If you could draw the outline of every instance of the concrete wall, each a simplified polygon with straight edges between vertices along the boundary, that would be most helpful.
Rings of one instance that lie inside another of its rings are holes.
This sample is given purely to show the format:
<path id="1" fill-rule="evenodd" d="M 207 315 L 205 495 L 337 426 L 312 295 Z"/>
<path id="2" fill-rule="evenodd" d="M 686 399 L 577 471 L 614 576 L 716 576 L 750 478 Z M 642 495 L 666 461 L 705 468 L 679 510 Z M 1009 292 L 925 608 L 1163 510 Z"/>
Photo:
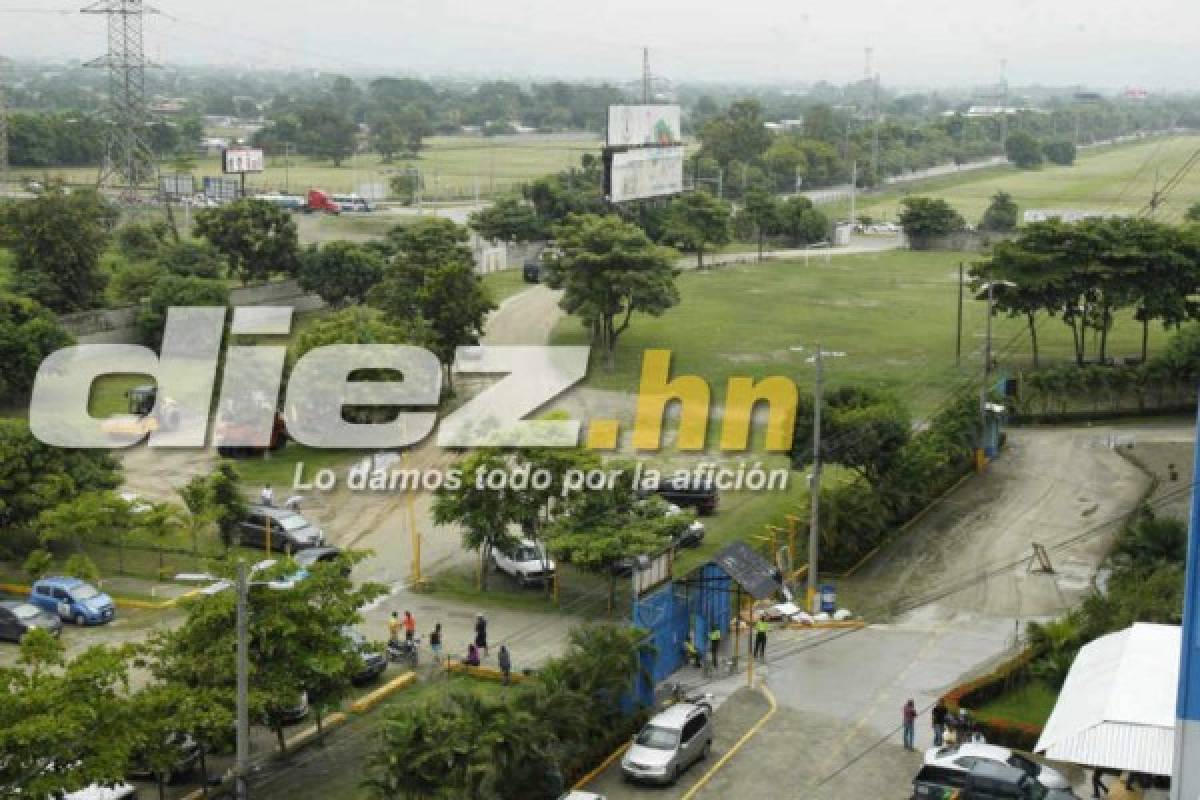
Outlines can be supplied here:
<path id="1" fill-rule="evenodd" d="M 60 315 L 59 322 L 81 343 L 132 343 L 136 341 L 135 323 L 138 306 L 96 310 Z M 260 306 L 275 305 L 292 307 L 298 312 L 317 310 L 324 307 L 324 303 L 318 296 L 304 292 L 293 279 L 264 285 L 236 288 L 231 291 L 230 305 L 235 306 Z"/>
<path id="2" fill-rule="evenodd" d="M 982 252 L 990 249 L 996 242 L 1013 240 L 1019 235 L 1015 232 L 1005 233 L 970 231 L 961 231 L 947 236 L 923 238 L 920 242 L 909 238 L 908 243 L 910 248 L 916 250 L 952 250 L 974 252 Z"/>

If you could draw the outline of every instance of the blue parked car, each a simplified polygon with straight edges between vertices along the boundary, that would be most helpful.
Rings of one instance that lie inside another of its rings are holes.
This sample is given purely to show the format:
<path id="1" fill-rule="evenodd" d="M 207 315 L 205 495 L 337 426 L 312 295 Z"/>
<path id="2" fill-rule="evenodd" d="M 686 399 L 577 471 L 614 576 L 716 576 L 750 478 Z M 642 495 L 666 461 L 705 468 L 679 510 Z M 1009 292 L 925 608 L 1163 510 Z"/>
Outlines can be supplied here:
<path id="1" fill-rule="evenodd" d="M 78 625 L 99 625 L 111 621 L 115 615 L 115 605 L 112 598 L 82 580 L 66 577 L 48 577 L 36 581 L 30 593 L 29 602 L 46 611 L 56 614 L 65 621 L 71 621 Z"/>

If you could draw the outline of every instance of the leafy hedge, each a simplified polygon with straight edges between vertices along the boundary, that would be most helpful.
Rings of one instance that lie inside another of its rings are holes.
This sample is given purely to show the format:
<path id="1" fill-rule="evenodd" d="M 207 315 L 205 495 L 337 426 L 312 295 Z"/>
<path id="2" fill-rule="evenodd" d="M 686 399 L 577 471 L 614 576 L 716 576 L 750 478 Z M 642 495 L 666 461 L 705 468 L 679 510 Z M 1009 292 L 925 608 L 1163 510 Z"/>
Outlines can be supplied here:
<path id="1" fill-rule="evenodd" d="M 1000 665 L 987 675 L 963 684 L 950 690 L 942 699 L 950 711 L 957 714 L 963 707 L 969 710 L 977 728 L 989 743 L 1005 745 L 1019 750 L 1032 751 L 1042 731 L 1041 727 L 1005 719 L 993 715 L 977 713 L 973 710 L 1029 682 L 1031 678 L 1030 667 L 1036 657 L 1034 649 L 1026 649 L 1016 656 Z"/>

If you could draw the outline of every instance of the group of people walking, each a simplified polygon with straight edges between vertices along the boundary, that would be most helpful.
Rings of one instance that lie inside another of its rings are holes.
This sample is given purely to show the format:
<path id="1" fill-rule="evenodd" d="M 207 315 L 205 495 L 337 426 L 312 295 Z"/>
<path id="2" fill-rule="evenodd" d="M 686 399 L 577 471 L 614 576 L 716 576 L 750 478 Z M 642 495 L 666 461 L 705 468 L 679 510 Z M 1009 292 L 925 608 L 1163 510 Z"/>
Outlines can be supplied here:
<path id="1" fill-rule="evenodd" d="M 478 613 L 475 620 L 473 640 L 468 643 L 463 663 L 468 666 L 481 666 L 483 658 L 491 656 L 488 641 L 488 623 L 484 614 Z M 399 643 L 401 631 L 405 641 L 411 643 L 415 640 L 417 627 L 415 618 L 410 611 L 405 610 L 402 618 L 398 612 L 392 612 L 388 625 L 389 640 L 394 643 Z M 444 637 L 442 623 L 438 622 L 429 635 L 429 643 L 436 663 L 442 663 Z M 512 664 L 511 654 L 506 645 L 502 644 L 497 652 L 497 665 L 502 674 L 505 685 L 510 684 Z"/>
<path id="2" fill-rule="evenodd" d="M 982 741 L 969 714 L 964 708 L 957 714 L 952 713 L 940 698 L 931 711 L 931 718 L 934 747 L 941 747 L 947 743 L 947 733 L 953 733 L 955 744 L 960 744 L 970 741 Z M 915 725 L 919 714 L 914 700 L 910 698 L 904 705 L 902 711 L 902 738 L 905 749 L 912 751 L 915 747 Z"/>

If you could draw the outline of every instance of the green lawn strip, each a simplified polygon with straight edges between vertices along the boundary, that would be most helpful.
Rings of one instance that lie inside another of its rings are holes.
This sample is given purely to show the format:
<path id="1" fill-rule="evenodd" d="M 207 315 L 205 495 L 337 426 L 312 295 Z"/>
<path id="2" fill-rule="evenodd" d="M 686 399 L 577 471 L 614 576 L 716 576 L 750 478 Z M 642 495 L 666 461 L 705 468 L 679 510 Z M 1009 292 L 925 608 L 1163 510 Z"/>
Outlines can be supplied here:
<path id="1" fill-rule="evenodd" d="M 505 270 L 486 274 L 482 278 L 484 285 L 489 289 L 493 301 L 498 305 L 510 297 L 528 289 L 532 286 L 524 280 L 522 268 L 513 268 Z"/>
<path id="2" fill-rule="evenodd" d="M 577 570 L 568 565 L 559 565 L 559 604 L 555 605 L 549 591 L 536 587 L 521 588 L 510 578 L 489 568 L 487 591 L 478 590 L 475 568 L 453 568 L 441 571 L 428 578 L 422 587 L 423 592 L 465 604 L 542 613 L 564 613 L 587 618 L 605 618 L 608 614 L 608 580 L 603 576 Z M 628 578 L 617 577 L 617 609 L 625 608 L 628 594 Z"/>
<path id="3" fill-rule="evenodd" d="M 1040 727 L 1045 724 L 1053 710 L 1059 693 L 1042 681 L 1032 680 L 997 697 L 978 709 L 973 709 L 977 714 Z"/>

